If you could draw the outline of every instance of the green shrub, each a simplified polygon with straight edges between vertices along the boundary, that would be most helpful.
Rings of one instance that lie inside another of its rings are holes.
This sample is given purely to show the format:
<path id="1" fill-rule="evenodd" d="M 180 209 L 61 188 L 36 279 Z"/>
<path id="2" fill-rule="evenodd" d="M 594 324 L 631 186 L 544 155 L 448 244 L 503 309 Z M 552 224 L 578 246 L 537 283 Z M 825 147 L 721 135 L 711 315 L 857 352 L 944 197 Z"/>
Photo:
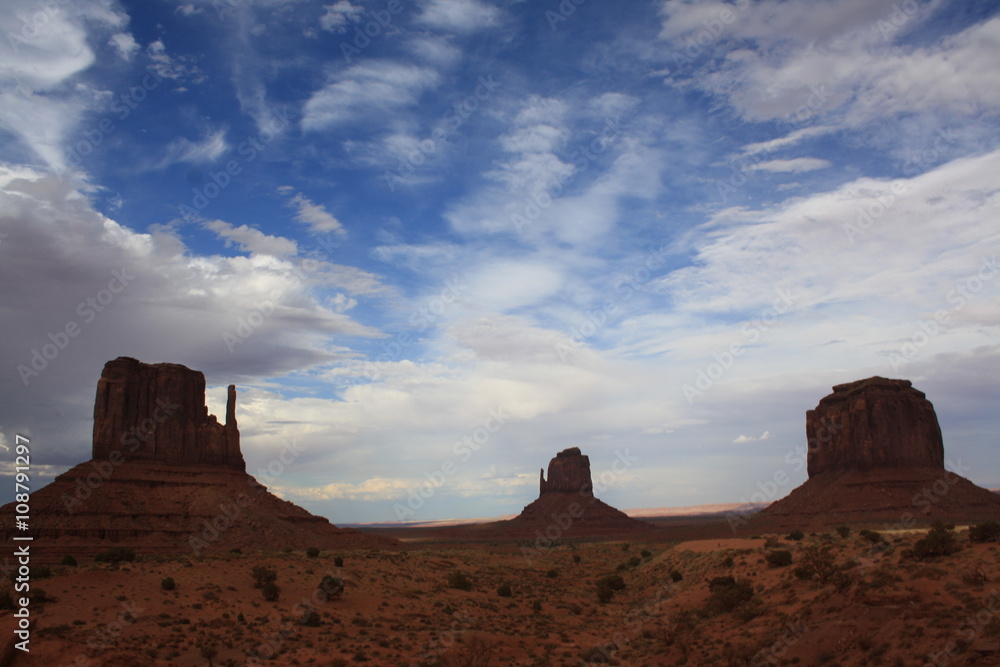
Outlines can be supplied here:
<path id="1" fill-rule="evenodd" d="M 598 580 L 597 585 L 599 588 L 603 587 L 615 591 L 623 590 L 626 586 L 624 579 L 619 575 L 613 574 L 611 575 L 607 575 Z"/>
<path id="2" fill-rule="evenodd" d="M 265 600 L 271 602 L 277 601 L 280 595 L 280 588 L 272 581 L 264 585 L 262 589 L 262 593 Z"/>
<path id="3" fill-rule="evenodd" d="M 842 538 L 847 538 L 850 533 L 850 528 L 846 526 L 840 526 L 836 528 L 837 534 Z"/>
<path id="4" fill-rule="evenodd" d="M 497 594 L 501 597 L 512 597 L 512 589 L 509 583 L 504 582 L 500 585 L 497 590 Z"/>
<path id="5" fill-rule="evenodd" d="M 320 549 L 316 547 L 308 547 L 306 550 L 306 556 L 310 558 L 314 558 L 318 557 L 320 553 Z"/>
<path id="6" fill-rule="evenodd" d="M 318 586 L 318 590 L 322 592 L 326 600 L 339 597 L 343 593 L 344 587 L 344 583 L 342 579 L 329 575 L 325 575 Z"/>
<path id="7" fill-rule="evenodd" d="M 969 537 L 970 541 L 979 543 L 992 542 L 1000 542 L 1000 522 L 994 521 L 990 521 L 969 527 Z"/>
<path id="8" fill-rule="evenodd" d="M 64 566 L 75 567 L 78 565 L 77 560 L 72 555 L 67 555 L 62 558 L 60 565 Z"/>
<path id="9" fill-rule="evenodd" d="M 790 565 L 792 562 L 792 553 L 787 550 L 773 550 L 767 552 L 765 556 L 766 562 L 772 567 L 782 567 Z"/>
<path id="10" fill-rule="evenodd" d="M 830 550 L 830 546 L 809 545 L 803 548 L 798 560 L 800 565 L 793 570 L 793 574 L 798 578 L 807 580 L 815 578 L 821 583 L 826 583 L 838 569 L 835 561 L 835 557 Z"/>
<path id="11" fill-rule="evenodd" d="M 939 521 L 935 521 L 926 535 L 915 543 L 911 553 L 913 557 L 921 560 L 951 555 L 961 550 L 956 534 Z"/>
<path id="12" fill-rule="evenodd" d="M 468 591 L 472 590 L 473 583 L 468 574 L 462 571 L 457 570 L 449 573 L 447 583 L 448 587 L 450 588 Z"/>
<path id="13" fill-rule="evenodd" d="M 796 529 L 787 534 L 786 538 L 795 541 L 801 541 L 805 536 L 802 530 Z"/>
<path id="14" fill-rule="evenodd" d="M 714 577 L 709 583 L 710 595 L 705 607 L 706 614 L 713 615 L 733 611 L 749 601 L 754 595 L 753 583 L 744 579 L 736 580 L 731 576 Z"/>
<path id="15" fill-rule="evenodd" d="M 862 538 L 872 544 L 879 544 L 883 539 L 882 535 L 876 531 L 864 529 L 859 532 L 859 534 Z"/>
<path id="16" fill-rule="evenodd" d="M 310 627 L 319 627 L 321 624 L 321 618 L 316 609 L 310 608 L 306 608 L 298 623 L 303 626 Z"/>
<path id="17" fill-rule="evenodd" d="M 251 574 L 254 581 L 254 588 L 262 588 L 276 581 L 277 575 L 276 571 L 260 564 L 252 568 Z"/>
<path id="18" fill-rule="evenodd" d="M 135 560 L 136 556 L 132 549 L 125 547 L 114 547 L 106 552 L 101 552 L 95 555 L 94 562 L 107 562 L 116 565 L 122 562 L 131 562 Z"/>
<path id="19" fill-rule="evenodd" d="M 167 577 L 161 580 L 161 589 L 165 591 L 171 591 L 175 590 L 176 586 L 175 580 L 171 577 Z"/>

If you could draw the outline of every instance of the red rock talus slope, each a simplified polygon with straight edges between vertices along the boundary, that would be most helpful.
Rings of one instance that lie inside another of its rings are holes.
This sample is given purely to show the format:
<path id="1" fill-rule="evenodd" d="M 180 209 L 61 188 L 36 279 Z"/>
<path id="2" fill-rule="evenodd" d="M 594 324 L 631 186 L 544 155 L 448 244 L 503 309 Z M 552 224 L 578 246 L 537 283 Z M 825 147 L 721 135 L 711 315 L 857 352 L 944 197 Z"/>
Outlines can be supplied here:
<path id="1" fill-rule="evenodd" d="M 952 472 L 945 469 L 942 435 L 932 403 L 908 381 L 875 377 L 834 387 L 833 393 L 822 399 L 816 409 L 807 412 L 808 462 L 809 480 L 746 522 L 741 518 L 730 523 L 741 533 L 792 528 L 820 528 L 849 523 L 872 523 L 887 528 L 906 528 L 937 519 L 948 521 L 980 521 L 1000 518 L 1000 497 L 962 477 L 970 462 L 955 461 Z"/>
<path id="2" fill-rule="evenodd" d="M 230 385 L 226 425 L 207 413 L 204 397 L 205 379 L 202 373 L 174 364 L 148 365 L 127 357 L 108 362 L 98 384 L 92 461 L 77 465 L 31 495 L 31 519 L 29 532 L 14 531 L 14 505 L 0 508 L 3 539 L 9 543 L 14 534 L 34 536 L 32 551 L 39 563 L 66 555 L 87 556 L 115 545 L 132 547 L 138 552 L 187 552 L 192 554 L 238 547 L 268 549 L 317 547 L 321 548 L 398 547 L 397 540 L 337 527 L 291 503 L 279 499 L 245 472 L 235 414 L 236 388 Z"/>

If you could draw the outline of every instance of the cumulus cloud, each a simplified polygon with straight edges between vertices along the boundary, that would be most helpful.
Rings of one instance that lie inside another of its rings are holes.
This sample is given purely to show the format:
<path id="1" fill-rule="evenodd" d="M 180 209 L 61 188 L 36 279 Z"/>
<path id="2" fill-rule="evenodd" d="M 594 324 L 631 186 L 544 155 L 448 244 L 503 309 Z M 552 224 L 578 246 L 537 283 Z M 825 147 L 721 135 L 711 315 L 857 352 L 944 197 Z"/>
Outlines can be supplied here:
<path id="1" fill-rule="evenodd" d="M 324 12 L 320 19 L 321 28 L 326 31 L 338 33 L 346 32 L 348 23 L 358 20 L 363 14 L 364 10 L 364 6 L 354 5 L 348 0 L 338 0 L 337 2 L 323 7 Z"/>
<path id="2" fill-rule="evenodd" d="M 480 0 L 429 0 L 424 6 L 422 12 L 418 18 L 418 22 L 431 27 L 462 33 L 467 33 L 494 26 L 499 20 L 500 12 L 496 7 Z"/>

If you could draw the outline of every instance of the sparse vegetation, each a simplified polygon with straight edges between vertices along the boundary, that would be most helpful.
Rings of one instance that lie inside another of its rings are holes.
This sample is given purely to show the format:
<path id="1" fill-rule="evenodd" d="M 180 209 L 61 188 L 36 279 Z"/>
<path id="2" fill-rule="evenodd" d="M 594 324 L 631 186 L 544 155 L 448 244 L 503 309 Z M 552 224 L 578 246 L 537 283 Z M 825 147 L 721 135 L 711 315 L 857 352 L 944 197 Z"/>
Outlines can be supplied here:
<path id="1" fill-rule="evenodd" d="M 344 591 L 344 581 L 338 577 L 334 577 L 330 575 L 325 575 L 318 586 L 318 590 L 321 591 L 326 600 L 339 597 Z"/>
<path id="2" fill-rule="evenodd" d="M 969 527 L 969 537 L 970 541 L 978 543 L 995 542 L 1000 542 L 1000 522 L 994 521 L 989 521 Z"/>
<path id="3" fill-rule="evenodd" d="M 790 565 L 792 562 L 792 553 L 787 550 L 771 550 L 766 553 L 765 558 L 766 562 L 772 567 L 782 567 Z"/>
<path id="4" fill-rule="evenodd" d="M 786 537 L 786 539 L 796 541 L 800 541 L 804 539 L 805 535 L 802 530 L 796 529 L 790 532 Z"/>
<path id="5" fill-rule="evenodd" d="M 265 600 L 271 602 L 278 601 L 280 594 L 280 588 L 273 580 L 264 585 L 262 589 L 262 593 Z"/>
<path id="6" fill-rule="evenodd" d="M 676 569 L 672 569 L 669 574 L 669 576 L 673 582 L 677 583 L 684 579 L 683 575 L 680 571 Z"/>
<path id="7" fill-rule="evenodd" d="M 510 584 L 505 582 L 500 585 L 497 590 L 497 594 L 501 597 L 512 597 L 512 589 Z"/>
<path id="8" fill-rule="evenodd" d="M 736 580 L 733 576 L 727 576 L 714 577 L 709 583 L 710 596 L 705 606 L 704 611 L 706 615 L 711 616 L 733 611 L 748 602 L 754 595 L 753 583 L 745 579 Z"/>
<path id="9" fill-rule="evenodd" d="M 338 556 L 334 557 L 334 566 L 339 568 L 343 567 L 344 561 L 342 557 L 341 556 Z"/>
<path id="10" fill-rule="evenodd" d="M 956 534 L 941 522 L 936 521 L 924 537 L 917 541 L 908 555 L 921 560 L 951 555 L 960 551 L 962 547 L 957 538 Z"/>
<path id="11" fill-rule="evenodd" d="M 881 543 L 883 539 L 882 535 L 876 531 L 864 529 L 859 531 L 859 535 L 865 540 L 871 544 L 875 545 Z"/>
<path id="12" fill-rule="evenodd" d="M 171 591 L 175 590 L 176 586 L 175 580 L 171 577 L 167 577 L 161 580 L 161 589 L 165 591 Z"/>
<path id="13" fill-rule="evenodd" d="M 838 526 L 836 529 L 837 534 L 842 538 L 847 538 L 850 534 L 850 528 L 846 526 Z"/>
<path id="14" fill-rule="evenodd" d="M 316 547 L 308 547 L 306 550 L 306 556 L 310 558 L 317 558 L 320 554 L 320 549 Z"/>
<path id="15" fill-rule="evenodd" d="M 449 588 L 467 591 L 471 591 L 473 587 L 473 582 L 469 575 L 463 571 L 457 570 L 449 573 L 447 581 L 447 584 Z"/>
<path id="16" fill-rule="evenodd" d="M 821 583 L 826 583 L 838 570 L 834 556 L 829 546 L 811 545 L 804 546 L 798 559 L 799 564 L 793 571 L 796 577 L 805 580 L 814 579 Z"/>
<path id="17" fill-rule="evenodd" d="M 60 566 L 76 567 L 78 564 L 76 559 L 71 555 L 66 555 L 60 562 Z"/>
<path id="18" fill-rule="evenodd" d="M 251 575 L 254 581 L 254 588 L 263 588 L 269 584 L 273 583 L 277 580 L 277 575 L 276 571 L 260 564 L 252 568 Z"/>
<path id="19" fill-rule="evenodd" d="M 105 552 L 101 552 L 95 555 L 94 562 L 106 562 L 115 565 L 124 562 L 133 562 L 136 558 L 134 551 L 126 547 L 114 547 Z"/>

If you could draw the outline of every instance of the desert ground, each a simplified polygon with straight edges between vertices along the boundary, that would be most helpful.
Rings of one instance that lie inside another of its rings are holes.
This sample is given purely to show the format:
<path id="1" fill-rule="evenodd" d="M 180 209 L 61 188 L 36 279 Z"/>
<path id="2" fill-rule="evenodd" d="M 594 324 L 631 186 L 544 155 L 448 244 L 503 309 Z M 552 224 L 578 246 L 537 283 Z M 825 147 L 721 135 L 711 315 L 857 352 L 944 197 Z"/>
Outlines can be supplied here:
<path id="1" fill-rule="evenodd" d="M 248 549 L 199 557 L 152 555 L 115 563 L 87 561 L 35 570 L 31 656 L 16 656 L 13 665 L 434 665 L 443 666 L 615 664 L 620 665 L 1000 665 L 1000 543 L 972 543 L 966 526 L 956 526 L 930 545 L 948 555 L 925 554 L 927 529 L 874 534 L 853 529 L 820 533 L 687 540 L 668 539 L 659 531 L 632 541 L 562 543 L 538 550 L 528 542 L 429 542 L 425 533 L 402 550 L 307 551 L 299 544 L 277 553 Z M 254 567 L 273 571 L 279 597 L 269 601 L 253 579 Z M 327 596 L 317 590 L 325 575 L 342 580 L 343 593 Z M 0 619 L 6 630 L 15 621 L 6 610 Z"/>

